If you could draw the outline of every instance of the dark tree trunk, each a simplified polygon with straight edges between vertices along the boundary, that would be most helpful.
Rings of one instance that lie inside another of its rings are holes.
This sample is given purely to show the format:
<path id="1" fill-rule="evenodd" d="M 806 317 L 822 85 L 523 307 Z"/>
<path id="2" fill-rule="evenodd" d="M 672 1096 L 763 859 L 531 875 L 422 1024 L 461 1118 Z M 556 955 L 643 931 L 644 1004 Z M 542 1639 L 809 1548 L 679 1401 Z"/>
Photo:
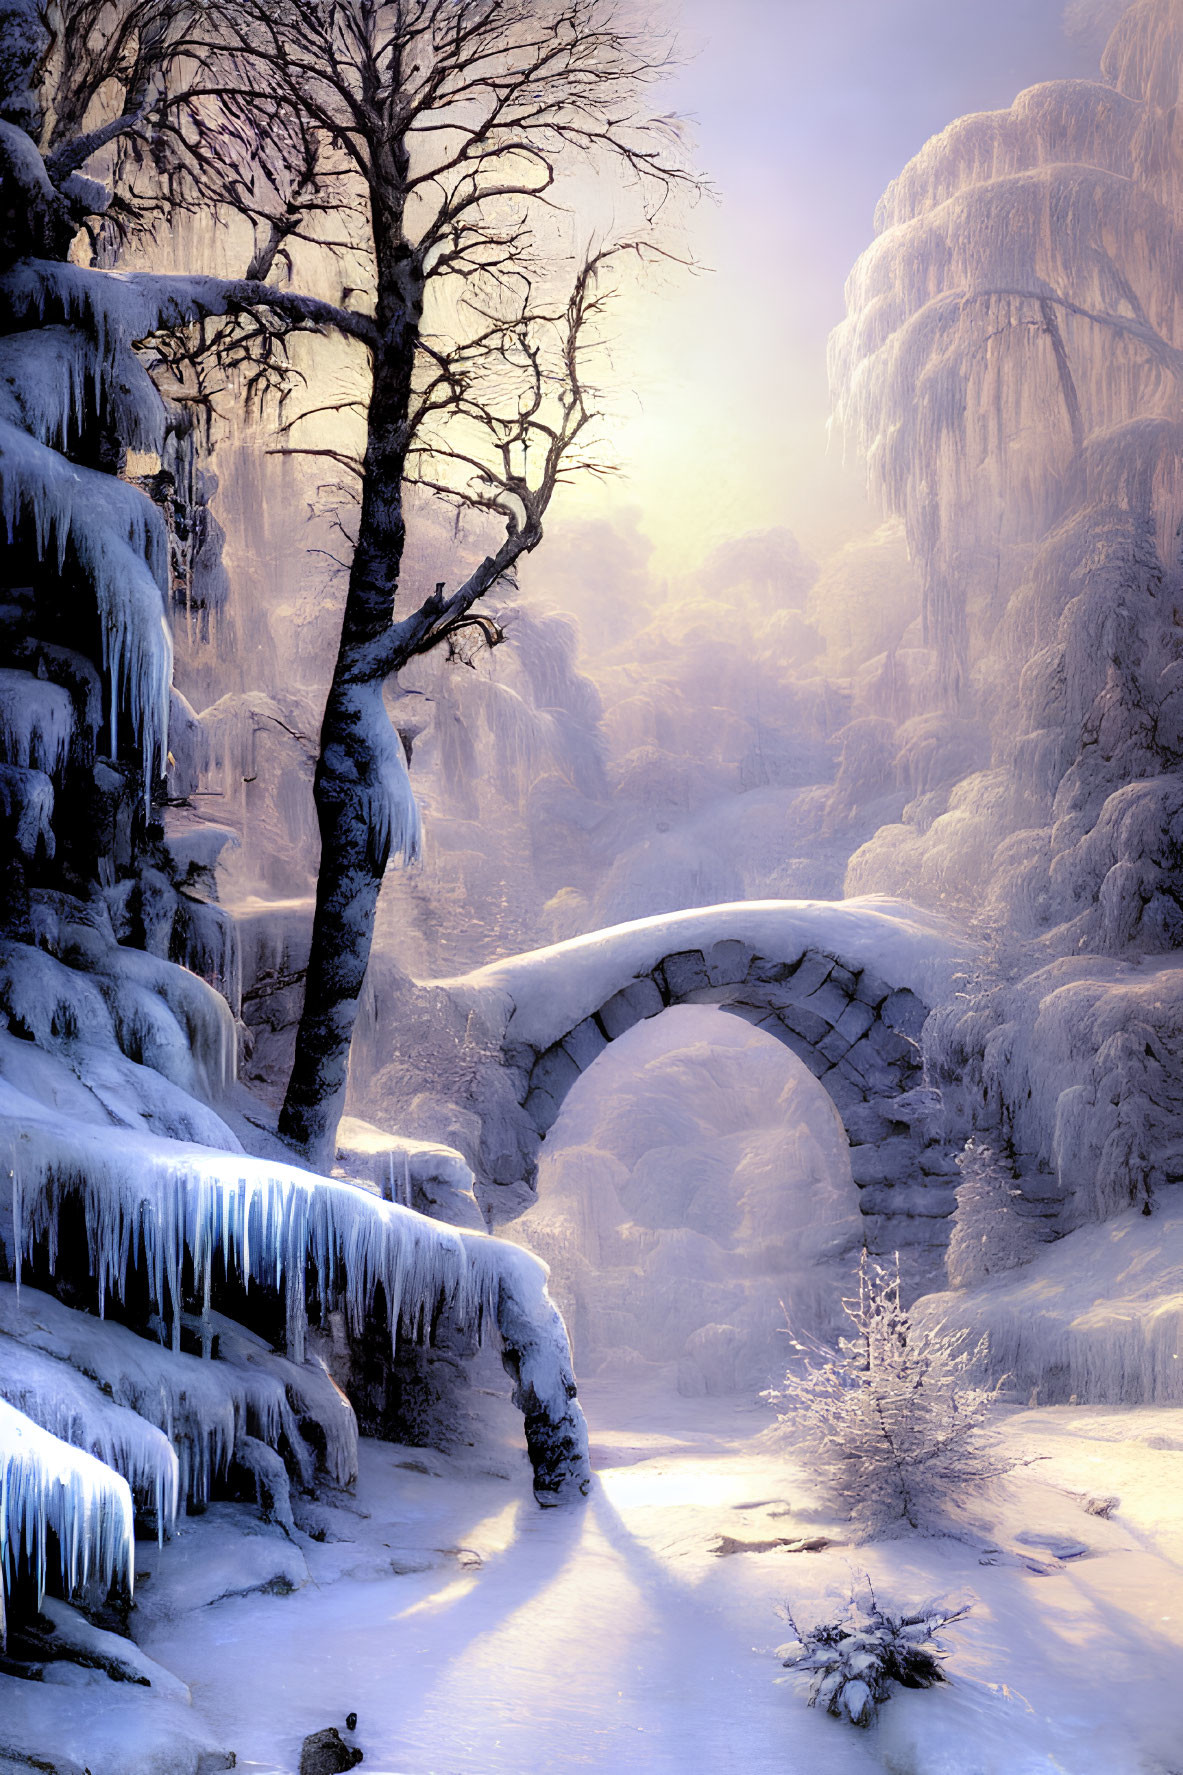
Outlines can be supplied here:
<path id="1" fill-rule="evenodd" d="M 387 722 L 379 685 L 358 688 L 335 682 L 326 705 L 314 790 L 321 840 L 321 854 L 311 948 L 293 1066 L 280 1123 L 281 1136 L 301 1149 L 318 1171 L 332 1168 L 336 1128 L 343 1106 L 352 1033 L 369 960 L 376 908 L 390 848 L 372 828 L 372 807 L 382 791 L 377 778 L 380 767 L 372 729 L 374 721 Z"/>
<path id="2" fill-rule="evenodd" d="M 346 1086 L 350 1045 L 370 953 L 379 891 L 391 851 L 388 783 L 392 748 L 401 745 L 385 710 L 381 688 L 394 663 L 381 647 L 391 633 L 405 538 L 403 494 L 415 349 L 422 312 L 423 276 L 411 250 L 401 240 L 401 215 L 374 218 L 379 257 L 378 343 L 375 349 L 358 536 L 351 567 L 338 654 L 324 713 L 314 787 L 321 844 L 317 894 L 304 1000 L 292 1069 L 279 1126 L 281 1135 L 321 1171 L 331 1168 Z"/>

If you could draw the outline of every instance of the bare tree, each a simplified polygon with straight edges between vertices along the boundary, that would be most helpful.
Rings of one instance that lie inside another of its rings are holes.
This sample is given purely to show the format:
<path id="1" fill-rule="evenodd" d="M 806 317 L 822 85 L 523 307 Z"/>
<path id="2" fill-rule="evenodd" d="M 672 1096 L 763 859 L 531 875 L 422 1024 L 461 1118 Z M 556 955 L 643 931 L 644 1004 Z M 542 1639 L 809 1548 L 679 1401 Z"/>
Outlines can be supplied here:
<path id="1" fill-rule="evenodd" d="M 385 707 L 383 688 L 407 663 L 481 620 L 473 608 L 538 544 L 554 492 L 572 472 L 605 467 L 595 450 L 588 361 L 622 253 L 654 254 L 652 222 L 673 188 L 690 184 L 673 122 L 647 115 L 644 93 L 664 66 L 664 50 L 629 27 L 609 0 L 249 0 L 217 16 L 218 42 L 193 39 L 203 73 L 188 92 L 189 117 L 250 118 L 282 152 L 241 174 L 236 203 L 257 225 L 253 272 L 269 275 L 279 254 L 300 241 L 329 249 L 348 284 L 335 322 L 322 304 L 315 321 L 353 332 L 369 352 L 363 447 L 357 458 L 288 422 L 285 449 L 329 454 L 359 476 L 359 508 L 336 664 L 325 710 L 314 787 L 322 850 L 306 996 L 280 1132 L 315 1163 L 331 1163 L 355 1017 L 366 971 L 381 880 L 393 853 L 413 854 L 418 832 L 401 746 Z M 407 595 L 400 585 L 408 491 L 413 484 L 485 513 L 501 527 L 501 540 L 459 584 Z M 562 184 L 576 164 L 600 178 L 613 167 L 633 189 L 638 221 L 626 244 L 590 249 L 558 296 L 554 220 L 563 211 Z M 256 317 L 271 299 L 248 282 L 237 303 Z"/>
<path id="2" fill-rule="evenodd" d="M 287 393 L 291 335 L 332 330 L 365 352 L 363 394 L 283 419 L 278 449 L 326 456 L 356 481 L 358 508 L 337 659 L 325 709 L 315 781 L 321 861 L 306 997 L 280 1131 L 314 1163 L 330 1163 L 382 876 L 392 855 L 413 855 L 419 831 L 400 741 L 385 710 L 384 689 L 409 661 L 473 628 L 497 638 L 475 607 L 540 541 L 553 494 L 570 475 L 608 467 L 596 446 L 591 360 L 604 339 L 602 316 L 623 261 L 659 257 L 654 221 L 674 190 L 693 187 L 673 120 L 649 115 L 646 92 L 666 66 L 666 47 L 628 24 L 621 0 L 235 0 L 189 8 L 147 0 L 64 0 L 56 35 L 48 11 L 39 24 L 45 116 L 21 122 L 41 143 L 36 168 L 27 175 L 18 146 L 1 167 L 36 221 L 17 251 L 60 262 L 82 223 L 90 230 L 98 270 L 124 235 L 158 225 L 176 205 L 209 204 L 254 231 L 245 277 L 123 275 L 118 296 L 174 375 L 173 393 L 210 398 L 209 363 L 234 370 L 248 394 Z M 410 489 L 457 501 L 501 529 L 487 556 L 455 584 L 407 592 L 400 584 Z M 624 238 L 570 252 L 571 180 L 580 172 L 634 213 Z M 47 314 L 70 300 L 47 275 L 38 298 Z M 310 271 L 330 299 L 282 281 Z M 365 437 L 355 454 L 342 421 L 348 408 Z M 112 195 L 81 173 L 88 166 L 114 178 Z"/>

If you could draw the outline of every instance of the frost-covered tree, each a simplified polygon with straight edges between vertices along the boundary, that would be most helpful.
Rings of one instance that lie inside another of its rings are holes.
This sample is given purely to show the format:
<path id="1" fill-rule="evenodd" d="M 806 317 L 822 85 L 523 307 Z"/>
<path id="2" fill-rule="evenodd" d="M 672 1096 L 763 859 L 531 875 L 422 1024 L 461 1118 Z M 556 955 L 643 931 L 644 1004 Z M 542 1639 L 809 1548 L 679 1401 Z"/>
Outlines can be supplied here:
<path id="1" fill-rule="evenodd" d="M 1175 116 L 1183 68 L 1183 29 L 1171 0 L 1135 0 L 1112 35 L 1099 81 L 1053 81 L 1021 93 L 1009 110 L 962 118 L 928 143 L 884 195 L 876 237 L 848 281 L 848 318 L 833 336 L 832 365 L 839 418 L 866 457 L 872 482 L 903 521 L 922 583 L 926 639 L 938 652 L 941 678 L 932 713 L 985 722 L 994 746 L 988 766 L 880 834 L 852 863 L 851 889 L 875 885 L 967 902 L 984 890 L 1026 931 L 1065 927 L 1060 949 L 1170 949 L 1183 931 L 1177 872 L 1180 546 L 1183 452 L 1177 417 L 1183 358 L 1179 291 L 1183 166 Z"/>
<path id="2" fill-rule="evenodd" d="M 665 52 L 606 0 L 329 0 L 254 0 L 209 10 L 191 42 L 205 72 L 192 86 L 192 105 L 219 108 L 219 145 L 239 128 L 267 143 L 263 159 L 243 162 L 236 204 L 257 226 L 251 277 L 270 274 L 282 250 L 320 248 L 337 283 L 349 284 L 339 310 L 367 357 L 357 402 L 357 437 L 321 407 L 287 423 L 285 449 L 326 453 L 360 481 L 337 659 L 324 713 L 314 788 L 321 839 L 321 864 L 304 1008 L 280 1127 L 309 1156 L 331 1156 L 381 880 L 390 857 L 415 855 L 419 821 L 383 693 L 411 661 L 484 623 L 473 608 L 540 542 L 544 516 L 561 481 L 596 462 L 588 353 L 600 335 L 603 306 L 624 256 L 646 256 L 655 211 L 686 177 L 674 128 L 648 111 L 645 97 Z M 473 570 L 430 591 L 401 583 L 410 484 L 483 514 L 501 534 Z M 582 178 L 632 185 L 637 225 L 624 244 L 574 252 L 557 220 Z"/>
<path id="3" fill-rule="evenodd" d="M 783 1386 L 764 1395 L 778 1410 L 777 1440 L 806 1458 L 830 1495 L 864 1535 L 907 1529 L 933 1529 L 947 1522 L 951 1506 L 1007 1470 L 987 1417 L 994 1395 L 972 1381 L 971 1372 L 984 1355 L 934 1327 L 915 1323 L 901 1304 L 899 1272 L 876 1263 L 864 1252 L 860 1261 L 857 1295 L 842 1304 L 853 1329 L 832 1350 L 814 1342 L 796 1345 L 798 1359 L 788 1371 Z"/>
<path id="4" fill-rule="evenodd" d="M 1149 1200 L 1173 1170 L 1180 1092 L 1177 1033 L 1183 1009 L 1168 973 L 1139 981 L 1119 964 L 1174 951 L 1183 939 L 1183 546 L 1183 439 L 1178 416 L 1183 357 L 1183 142 L 1177 125 L 1183 78 L 1183 21 L 1173 0 L 1135 0 L 1119 17 L 1096 81 L 1052 81 L 1022 92 L 1009 109 L 960 119 L 926 145 L 884 195 L 876 238 L 850 275 L 847 318 L 832 339 L 832 366 L 839 419 L 866 457 L 872 483 L 903 523 L 922 586 L 924 643 L 936 660 L 912 719 L 889 740 L 901 778 L 924 750 L 926 783 L 849 861 L 847 892 L 892 891 L 1005 926 L 1027 953 L 1008 990 L 961 1004 L 943 1022 L 934 1071 L 1016 1155 L 1018 1183 L 1033 1175 L 1031 1211 L 1079 1217 Z"/>
<path id="5" fill-rule="evenodd" d="M 973 1287 L 988 1277 L 1014 1268 L 1033 1256 L 1038 1237 L 1030 1221 L 1019 1218 L 1015 1211 L 1021 1197 L 1014 1175 L 1002 1156 L 981 1139 L 970 1139 L 957 1161 L 961 1175 L 957 1210 L 947 1261 L 949 1280 L 954 1287 Z"/>

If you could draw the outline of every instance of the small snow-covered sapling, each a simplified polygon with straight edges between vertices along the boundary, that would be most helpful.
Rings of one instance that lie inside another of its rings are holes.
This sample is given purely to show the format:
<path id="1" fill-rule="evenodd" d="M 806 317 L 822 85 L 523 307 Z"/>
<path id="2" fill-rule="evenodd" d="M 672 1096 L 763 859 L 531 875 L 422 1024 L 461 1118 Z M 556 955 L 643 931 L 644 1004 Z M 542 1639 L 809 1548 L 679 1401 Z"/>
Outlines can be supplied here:
<path id="1" fill-rule="evenodd" d="M 902 1302 L 898 1260 L 888 1269 L 863 1252 L 857 1276 L 857 1295 L 842 1303 L 852 1331 L 831 1348 L 812 1340 L 794 1338 L 795 1358 L 782 1386 L 762 1395 L 777 1409 L 779 1422 L 771 1434 L 805 1461 L 832 1501 L 865 1537 L 908 1529 L 943 1530 L 951 1510 L 1015 1464 L 999 1447 L 998 1432 L 987 1414 L 998 1393 L 978 1385 L 974 1377 L 988 1359 L 985 1342 L 967 1349 L 959 1336 L 914 1320 Z"/>
<path id="2" fill-rule="evenodd" d="M 936 1635 L 965 1616 L 971 1605 L 950 1606 L 934 1602 L 911 1612 L 892 1613 L 880 1607 L 868 1579 L 862 1592 L 853 1591 L 840 1617 L 801 1629 L 787 1606 L 777 1611 L 790 1623 L 796 1638 L 776 1650 L 785 1668 L 810 1679 L 808 1706 L 824 1706 L 829 1714 L 863 1728 L 874 1723 L 879 1705 L 890 1698 L 893 1683 L 919 1690 L 947 1680 L 941 1664 L 949 1649 Z"/>

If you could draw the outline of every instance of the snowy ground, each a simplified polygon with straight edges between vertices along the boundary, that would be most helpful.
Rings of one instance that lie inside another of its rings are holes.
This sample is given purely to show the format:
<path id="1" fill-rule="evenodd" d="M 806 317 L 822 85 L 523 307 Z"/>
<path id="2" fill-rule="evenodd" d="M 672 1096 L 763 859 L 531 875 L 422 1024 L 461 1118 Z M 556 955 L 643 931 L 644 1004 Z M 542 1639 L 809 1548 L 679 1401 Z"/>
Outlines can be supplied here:
<path id="1" fill-rule="evenodd" d="M 142 1645 L 190 1685 L 196 1710 L 254 1775 L 291 1775 L 304 1734 L 358 1712 L 357 1742 L 373 1775 L 517 1775 L 545 1771 L 754 1772 L 842 1775 L 885 1768 L 899 1775 L 1161 1775 L 1183 1767 L 1183 1603 L 1183 1414 L 1171 1409 L 1050 1408 L 1010 1415 L 1006 1433 L 1017 1449 L 1045 1456 L 1007 1489 L 976 1537 L 716 1556 L 719 1535 L 755 1542 L 838 1532 L 811 1506 L 805 1479 L 754 1442 L 765 1414 L 747 1402 L 593 1393 L 588 1402 L 598 1479 L 586 1507 L 541 1513 L 531 1500 L 525 1463 L 501 1478 L 426 1452 L 366 1443 L 358 1492 L 325 1523 L 340 1541 L 299 1541 L 310 1579 L 292 1594 L 236 1596 L 169 1619 L 169 1591 L 182 1540 L 141 1586 Z M 848 1589 L 852 1569 L 869 1571 L 882 1601 L 908 1603 L 969 1589 L 978 1600 L 957 1639 L 948 1689 L 896 1696 L 869 1734 L 807 1711 L 793 1686 L 778 1686 L 774 1647 L 790 1635 L 774 1607 L 788 1599 L 799 1616 Z M 213 1559 L 221 1506 L 184 1527 L 215 1588 L 245 1581 L 239 1540 Z M 1064 1561 L 1017 1536 L 1066 1535 L 1088 1550 Z M 1077 1492 L 1119 1495 L 1111 1521 L 1086 1514 Z M 292 1543 L 275 1536 L 276 1569 L 298 1576 Z M 990 1542 L 1000 1563 L 979 1563 Z"/>

